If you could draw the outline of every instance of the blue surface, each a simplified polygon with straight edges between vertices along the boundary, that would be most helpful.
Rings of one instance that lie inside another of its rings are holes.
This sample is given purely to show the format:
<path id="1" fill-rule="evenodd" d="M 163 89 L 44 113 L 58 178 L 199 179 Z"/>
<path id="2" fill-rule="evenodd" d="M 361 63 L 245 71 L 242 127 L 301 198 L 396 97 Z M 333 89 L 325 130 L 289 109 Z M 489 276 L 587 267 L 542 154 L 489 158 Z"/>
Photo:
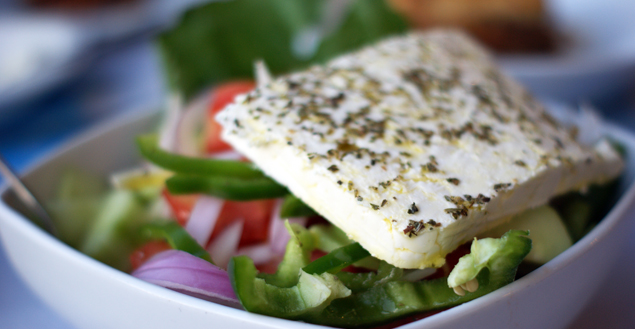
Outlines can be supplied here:
<path id="1" fill-rule="evenodd" d="M 99 61 L 89 72 L 70 84 L 47 95 L 39 96 L 26 104 L 8 109 L 0 108 L 0 152 L 18 169 L 23 168 L 31 161 L 75 134 L 107 119 L 126 112 L 160 106 L 164 92 L 158 62 L 151 43 L 147 41 L 129 47 Z"/>
<path id="2" fill-rule="evenodd" d="M 79 109 L 78 101 L 71 97 L 54 97 L 41 109 L 25 108 L 20 112 L 20 116 L 11 118 L 0 125 L 0 152 L 12 163 L 15 168 L 23 168 L 36 157 L 57 145 L 87 125 L 91 121 L 83 117 Z"/>

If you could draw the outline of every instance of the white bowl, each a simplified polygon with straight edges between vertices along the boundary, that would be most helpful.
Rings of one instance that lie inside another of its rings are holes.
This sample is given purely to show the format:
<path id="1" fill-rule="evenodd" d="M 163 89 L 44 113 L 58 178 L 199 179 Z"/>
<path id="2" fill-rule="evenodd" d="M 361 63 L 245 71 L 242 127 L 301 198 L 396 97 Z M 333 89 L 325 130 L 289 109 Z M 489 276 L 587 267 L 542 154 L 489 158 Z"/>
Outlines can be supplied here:
<path id="1" fill-rule="evenodd" d="M 635 65 L 635 22 L 632 18 L 635 14 L 635 3 L 631 0 L 544 0 L 545 6 L 554 28 L 570 40 L 564 48 L 552 54 L 524 55 L 508 55 L 499 57 L 499 64 L 511 75 L 520 81 L 539 96 L 577 102 L 581 100 L 597 99 L 622 90 L 634 81 Z"/>
<path id="2" fill-rule="evenodd" d="M 11 193 L 4 188 L 0 205 L 0 235 L 10 262 L 29 287 L 48 305 L 79 328 L 211 328 L 314 328 L 318 326 L 264 316 L 226 307 L 198 299 L 147 283 L 96 261 L 67 246 L 35 226 L 16 210 L 19 206 Z M 542 267 L 519 280 L 486 296 L 405 326 L 403 328 L 563 328 L 580 312 L 609 273 L 605 270 L 614 263 L 629 233 L 630 223 L 625 220 L 630 212 L 635 211 L 633 179 L 635 175 L 635 136 L 617 127 L 611 126 L 605 130 L 628 148 L 627 169 L 621 185 L 622 195 L 619 201 L 599 225 L 578 243 Z M 70 167 L 79 167 L 98 173 L 106 173 L 131 166 L 140 160 L 132 141 L 136 134 L 153 129 L 157 121 L 157 113 L 143 113 L 100 127 L 77 139 L 39 163 L 25 175 L 27 183 L 36 188 L 36 194 L 43 199 L 51 197 L 58 177 L 62 171 Z"/>

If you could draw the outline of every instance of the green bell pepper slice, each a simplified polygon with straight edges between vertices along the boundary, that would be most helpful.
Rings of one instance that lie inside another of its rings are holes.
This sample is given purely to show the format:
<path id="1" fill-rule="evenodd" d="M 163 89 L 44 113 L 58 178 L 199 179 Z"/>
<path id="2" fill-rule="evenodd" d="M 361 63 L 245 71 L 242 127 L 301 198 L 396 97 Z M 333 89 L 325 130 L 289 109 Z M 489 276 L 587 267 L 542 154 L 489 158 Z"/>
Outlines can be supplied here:
<path id="1" fill-rule="evenodd" d="M 327 272 L 333 274 L 337 273 L 342 269 L 358 261 L 370 256 L 370 253 L 366 250 L 358 243 L 353 243 L 337 249 L 336 249 L 324 256 L 314 261 L 303 268 L 303 271 L 310 274 L 321 274 Z"/>
<path id="2" fill-rule="evenodd" d="M 257 278 L 257 271 L 252 260 L 245 256 L 238 256 L 231 259 L 228 269 L 228 272 L 235 292 L 243 307 L 250 312 L 290 319 L 300 319 L 308 313 L 320 313 L 332 300 L 349 296 L 351 292 L 332 274 L 326 273 L 319 275 L 312 275 L 302 271 L 296 274 L 298 283 L 291 287 L 280 287 L 267 283 L 263 278 Z"/>
<path id="3" fill-rule="evenodd" d="M 350 292 L 333 274 L 325 273 L 320 275 L 306 273 L 300 269 L 309 262 L 309 253 L 313 248 L 311 235 L 302 226 L 290 225 L 287 220 L 286 225 L 291 237 L 283 261 L 275 274 L 265 275 L 259 275 L 251 259 L 245 256 L 232 257 L 228 267 L 228 273 L 235 292 L 244 308 L 251 312 L 291 319 L 296 319 L 309 313 L 320 313 L 332 300 L 349 296 Z"/>
<path id="4" fill-rule="evenodd" d="M 283 259 L 279 265 L 275 274 L 259 274 L 259 278 L 265 279 L 266 283 L 281 287 L 292 287 L 298 283 L 298 274 L 301 269 L 310 263 L 310 259 L 311 253 L 314 249 L 314 240 L 312 235 L 302 226 L 295 224 L 290 224 L 287 219 L 285 225 L 290 235 L 290 239 L 287 245 Z"/>
<path id="5" fill-rule="evenodd" d="M 207 176 L 185 175 L 178 174 L 166 180 L 166 186 L 170 193 L 175 194 L 185 194 L 202 193 L 224 199 L 238 201 L 244 201 L 276 198 L 284 196 L 288 194 L 288 190 L 274 181 L 266 177 L 259 178 L 255 179 L 245 180 L 227 176 Z"/>
<path id="6" fill-rule="evenodd" d="M 316 249 L 318 249 L 324 252 L 329 253 L 337 249 L 348 245 L 355 242 L 348 238 L 345 232 L 333 225 L 312 225 L 309 229 L 313 237 Z M 377 270 L 380 264 L 379 259 L 372 257 L 366 257 L 352 264 L 355 266 L 373 270 Z"/>
<path id="7" fill-rule="evenodd" d="M 528 233 L 521 231 L 510 231 L 501 237 L 496 247 L 494 251 L 488 252 L 489 256 L 480 260 L 486 264 L 480 269 L 488 269 L 484 271 L 479 271 L 474 279 L 478 280 L 478 288 L 473 292 L 466 292 L 463 296 L 457 295 L 453 289 L 448 286 L 448 280 L 444 278 L 414 282 L 398 281 L 390 281 L 377 285 L 345 298 L 335 299 L 319 314 L 306 314 L 301 320 L 322 325 L 349 328 L 366 327 L 388 322 L 409 314 L 417 313 L 450 307 L 461 304 L 487 294 L 512 282 L 518 266 L 531 249 L 531 240 L 527 237 Z M 463 282 L 459 279 L 456 283 Z"/>
<path id="8" fill-rule="evenodd" d="M 177 223 L 173 221 L 166 221 L 162 223 L 154 223 L 146 224 L 142 229 L 142 235 L 149 240 L 158 240 L 162 239 L 166 240 L 173 249 L 184 251 L 209 262 L 213 264 L 213 262 L 208 252 L 196 242 L 186 230 Z"/>
<path id="9" fill-rule="evenodd" d="M 305 217 L 317 215 L 317 213 L 310 207 L 303 202 L 298 198 L 291 194 L 287 195 L 284 200 L 284 201 L 281 207 L 280 216 L 282 218 Z"/>
<path id="10" fill-rule="evenodd" d="M 281 265 L 277 273 L 270 276 L 268 281 L 258 274 L 251 260 L 243 256 L 233 258 L 228 270 L 235 292 L 246 310 L 262 314 L 323 325 L 348 328 L 367 327 L 389 322 L 410 314 L 451 307 L 480 297 L 512 282 L 518 266 L 531 249 L 531 241 L 528 237 L 528 232 L 510 231 L 498 239 L 484 239 L 473 242 L 472 253 L 462 257 L 450 279 L 444 278 L 414 282 L 399 281 L 403 271 L 383 262 L 376 273 L 362 273 L 358 274 L 341 272 L 334 276 L 329 270 L 335 271 L 340 265 L 329 266 L 321 264 L 315 273 L 324 272 L 320 274 L 310 274 L 305 270 L 317 262 L 306 264 L 308 251 L 312 249 L 313 237 L 305 229 L 295 227 L 284 258 L 291 261 L 285 266 Z M 469 283 L 477 288 L 457 294 L 453 288 Z M 289 280 L 275 282 L 284 273 Z M 354 243 L 351 248 L 359 248 Z"/>
<path id="11" fill-rule="evenodd" d="M 155 134 L 139 135 L 136 140 L 139 151 L 146 159 L 154 164 L 167 170 L 182 174 L 203 175 L 212 175 L 227 176 L 245 179 L 255 179 L 265 177 L 263 173 L 251 163 L 231 160 L 211 159 L 191 157 L 174 154 L 161 149 L 158 145 L 158 136 Z"/>
<path id="12" fill-rule="evenodd" d="M 385 283 L 391 281 L 400 280 L 404 273 L 403 269 L 395 267 L 381 260 L 376 272 L 358 273 L 344 272 L 340 272 L 335 275 L 354 293 L 357 293 Z"/>

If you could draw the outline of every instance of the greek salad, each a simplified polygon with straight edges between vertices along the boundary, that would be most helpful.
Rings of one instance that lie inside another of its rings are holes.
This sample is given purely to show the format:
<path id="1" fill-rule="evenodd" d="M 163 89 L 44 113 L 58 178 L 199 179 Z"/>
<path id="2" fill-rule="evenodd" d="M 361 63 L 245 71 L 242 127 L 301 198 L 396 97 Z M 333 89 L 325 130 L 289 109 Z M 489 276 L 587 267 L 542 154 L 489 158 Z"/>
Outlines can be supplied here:
<path id="1" fill-rule="evenodd" d="M 302 26 L 297 20 L 320 21 L 308 14 L 315 11 L 318 1 L 298 2 L 294 17 L 279 8 L 283 3 L 240 0 L 209 4 L 189 11 L 175 28 L 165 33 L 159 41 L 173 93 L 161 126 L 154 133 L 139 135 L 135 142 L 144 161 L 137 167 L 114 173 L 106 180 L 72 168 L 62 177 L 56 198 L 47 204 L 63 241 L 85 254 L 146 281 L 215 303 L 266 315 L 335 327 L 394 327 L 477 298 L 506 285 L 559 255 L 593 228 L 613 204 L 616 191 L 615 175 L 606 178 L 602 184 L 590 184 L 583 190 L 572 188 L 550 199 L 548 203 L 521 209 L 503 222 L 451 243 L 429 266 L 395 266 L 396 260 L 382 255 L 345 225 L 334 225 L 334 216 L 327 216 L 320 206 L 294 185 L 275 179 L 259 157 L 234 149 L 235 140 L 225 136 L 249 123 L 232 118 L 227 122 L 218 122 L 236 107 L 254 101 L 279 80 L 291 88 L 305 88 L 291 78 L 274 79 L 268 69 L 277 74 L 297 70 L 403 31 L 407 25 L 381 1 L 352 1 L 337 29 L 324 36 L 310 59 L 293 56 L 289 41 Z M 499 194 L 513 190 L 519 182 L 492 187 L 497 193 L 444 198 L 457 206 L 446 212 L 449 225 L 439 219 L 422 221 L 406 220 L 403 227 L 393 223 L 394 231 L 413 242 L 428 231 L 441 231 L 456 221 L 469 219 Z M 376 212 L 396 200 L 387 199 L 365 205 L 361 193 L 334 177 L 332 186 L 344 188 L 356 205 Z M 273 28 L 285 40 L 276 46 L 254 31 L 254 19 L 268 24 L 275 19 L 290 24 Z M 236 28 L 235 35 L 214 39 L 213 47 L 193 53 L 192 48 L 216 33 L 217 29 Z M 431 178 L 445 170 L 435 157 L 426 157 L 426 165 L 416 174 Z M 483 142 L 494 146 L 497 132 L 465 128 Z M 425 202 L 413 203 L 402 210 L 406 217 L 425 212 Z M 420 71 L 405 79 L 422 90 L 429 88 Z M 325 166 L 329 175 L 344 175 L 341 162 Z M 442 180 L 450 189 L 466 182 L 453 177 Z M 211 17 L 219 18 L 217 27 L 200 24 Z M 341 150 L 351 153 L 354 140 L 351 136 Z M 323 106 L 337 109 L 343 96 Z M 519 170 L 528 165 L 522 161 L 509 165 Z M 487 98 L 475 90 L 476 97 L 485 105 Z M 239 37 L 256 42 L 250 45 L 235 40 Z M 401 158 L 413 156 L 403 150 Z M 235 52 L 250 46 L 249 52 Z M 256 61 L 256 74 L 250 73 Z M 284 145 L 293 146 L 290 139 Z"/>

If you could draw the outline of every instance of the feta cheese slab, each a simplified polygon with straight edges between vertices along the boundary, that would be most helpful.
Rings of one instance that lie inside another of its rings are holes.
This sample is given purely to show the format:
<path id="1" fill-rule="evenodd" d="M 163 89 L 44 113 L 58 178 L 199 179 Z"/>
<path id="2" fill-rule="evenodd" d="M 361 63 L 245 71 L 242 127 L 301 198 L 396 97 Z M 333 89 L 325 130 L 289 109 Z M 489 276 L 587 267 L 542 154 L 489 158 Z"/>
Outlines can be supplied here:
<path id="1" fill-rule="evenodd" d="M 568 131 L 551 118 L 523 87 L 499 71 L 488 54 L 462 33 L 441 30 L 395 37 L 304 71 L 277 78 L 247 94 L 240 96 L 216 117 L 224 127 L 223 138 L 255 163 L 265 172 L 368 250 L 376 257 L 402 268 L 422 268 L 443 266 L 446 254 L 478 234 L 529 208 L 544 204 L 553 196 L 616 178 L 623 166 L 621 159 L 605 140 L 589 148 L 576 143 Z"/>

